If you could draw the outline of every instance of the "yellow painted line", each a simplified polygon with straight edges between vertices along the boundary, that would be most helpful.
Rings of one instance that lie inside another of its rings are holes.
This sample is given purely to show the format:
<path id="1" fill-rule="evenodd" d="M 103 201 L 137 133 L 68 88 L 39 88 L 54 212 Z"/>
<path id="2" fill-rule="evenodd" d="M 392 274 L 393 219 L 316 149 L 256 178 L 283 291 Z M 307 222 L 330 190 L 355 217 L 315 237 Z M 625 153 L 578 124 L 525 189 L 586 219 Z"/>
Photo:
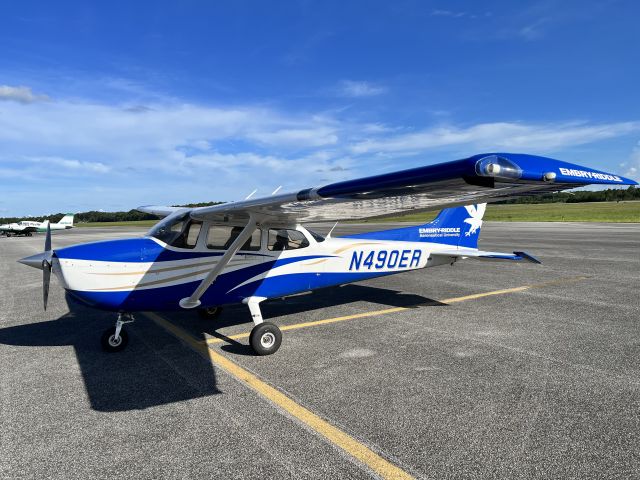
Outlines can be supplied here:
<path id="1" fill-rule="evenodd" d="M 382 315 L 392 313 L 403 311 L 409 309 L 406 307 L 397 307 L 386 309 L 360 313 L 351 315 L 301 323 L 283 326 L 279 327 L 281 331 L 285 331 L 311 327 L 345 321 L 355 319 Z M 234 340 L 246 338 L 250 337 L 250 332 L 226 336 L 225 339 L 217 338 L 213 338 L 207 339 L 205 343 L 211 344 L 224 342 L 228 339 Z"/>
<path id="2" fill-rule="evenodd" d="M 440 300 L 441 303 L 456 303 L 489 296 L 520 292 L 522 291 L 556 285 L 565 284 L 587 279 L 587 276 L 577 276 L 575 277 L 567 277 L 546 282 L 535 284 L 487 292 Z"/>
<path id="3" fill-rule="evenodd" d="M 480 293 L 458 297 L 450 298 L 434 301 L 438 303 L 447 304 L 457 303 L 477 299 L 490 296 L 521 292 L 526 290 L 574 282 L 590 278 L 585 276 L 578 276 L 576 277 L 568 277 L 541 283 Z M 285 331 L 318 326 L 345 321 L 362 318 L 379 316 L 408 310 L 416 307 L 396 307 L 360 313 L 352 315 L 338 317 L 283 326 L 279 329 Z M 210 338 L 200 343 L 214 344 L 221 343 L 231 340 L 236 340 L 250 337 L 250 332 L 235 334 L 237 335 L 224 336 L 224 338 Z"/>
<path id="4" fill-rule="evenodd" d="M 389 462 L 357 440 L 291 399 L 281 392 L 260 379 L 225 356 L 215 351 L 196 339 L 185 331 L 155 313 L 146 313 L 154 322 L 187 343 L 191 348 L 207 357 L 211 362 L 248 386 L 294 417 L 361 462 L 383 478 L 388 479 L 412 479 L 413 477 L 403 470 Z"/>
<path id="5" fill-rule="evenodd" d="M 530 286 L 522 286 L 506 289 L 498 290 L 476 294 L 452 298 L 445 299 L 440 301 L 442 303 L 446 303 L 448 304 L 461 302 L 495 295 L 499 295 L 524 291 L 532 287 Z"/>

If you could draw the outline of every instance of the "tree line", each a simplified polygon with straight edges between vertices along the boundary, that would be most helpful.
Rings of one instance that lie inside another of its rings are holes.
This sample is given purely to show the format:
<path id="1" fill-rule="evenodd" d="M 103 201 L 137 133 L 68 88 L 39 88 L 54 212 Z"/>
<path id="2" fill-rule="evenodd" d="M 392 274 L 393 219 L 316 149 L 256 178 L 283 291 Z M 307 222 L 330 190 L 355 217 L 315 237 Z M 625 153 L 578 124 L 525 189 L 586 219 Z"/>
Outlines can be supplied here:
<path id="1" fill-rule="evenodd" d="M 625 189 L 609 189 L 597 191 L 585 191 L 563 192 L 550 193 L 536 196 L 524 196 L 495 203 L 508 204 L 516 203 L 521 204 L 546 203 L 572 203 L 595 202 L 614 202 L 640 200 L 640 189 L 632 185 Z"/>
<path id="2" fill-rule="evenodd" d="M 107 222 L 142 221 L 143 220 L 158 220 L 157 216 L 141 212 L 134 209 L 134 210 L 114 212 L 92 211 L 76 213 L 74 219 L 74 223 Z M 52 223 L 56 223 L 66 214 L 62 213 L 32 217 L 5 217 L 0 219 L 0 224 L 17 222 L 22 220 L 39 221 L 49 220 Z M 176 205 L 182 207 L 196 207 L 216 205 L 225 202 L 205 202 L 196 204 Z"/>
<path id="3" fill-rule="evenodd" d="M 640 200 L 640 188 L 631 186 L 626 189 L 609 189 L 597 191 L 584 191 L 549 193 L 537 196 L 524 196 L 499 202 L 503 204 L 522 203 L 526 204 L 537 203 L 570 203 L 616 201 L 614 202 Z M 89 211 L 75 214 L 75 223 L 103 222 L 115 222 L 149 220 L 157 220 L 156 216 L 140 212 L 136 210 L 115 212 Z M 63 217 L 64 212 L 51 215 L 32 217 L 8 217 L 0 218 L 0 223 L 10 223 L 24 220 L 43 221 L 47 219 L 52 223 L 56 223 Z M 216 205 L 225 202 L 205 202 L 182 205 L 176 205 L 183 207 L 196 207 Z"/>

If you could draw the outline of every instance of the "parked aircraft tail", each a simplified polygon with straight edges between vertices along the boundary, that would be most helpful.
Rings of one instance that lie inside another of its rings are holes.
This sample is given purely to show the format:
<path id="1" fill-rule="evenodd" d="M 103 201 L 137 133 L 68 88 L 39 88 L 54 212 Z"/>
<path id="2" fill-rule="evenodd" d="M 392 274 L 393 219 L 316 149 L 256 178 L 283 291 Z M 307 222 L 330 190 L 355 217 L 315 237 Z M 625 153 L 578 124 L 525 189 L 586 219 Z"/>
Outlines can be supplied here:
<path id="1" fill-rule="evenodd" d="M 58 225 L 63 225 L 68 228 L 74 227 L 73 226 L 74 218 L 74 214 L 66 214 L 58 223 L 60 224 Z"/>
<path id="2" fill-rule="evenodd" d="M 467 248 L 477 248 L 483 218 L 486 208 L 486 203 L 450 208 L 442 210 L 434 220 L 423 225 L 373 232 L 349 236 L 349 238 L 365 238 L 379 240 L 391 240 L 435 243 Z"/>

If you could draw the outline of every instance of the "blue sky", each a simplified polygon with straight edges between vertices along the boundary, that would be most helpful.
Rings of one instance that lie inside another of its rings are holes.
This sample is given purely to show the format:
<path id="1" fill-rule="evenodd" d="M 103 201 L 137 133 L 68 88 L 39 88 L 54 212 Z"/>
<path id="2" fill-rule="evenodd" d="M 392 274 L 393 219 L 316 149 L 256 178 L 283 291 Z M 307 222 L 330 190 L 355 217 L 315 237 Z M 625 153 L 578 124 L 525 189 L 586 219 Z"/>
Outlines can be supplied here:
<path id="1" fill-rule="evenodd" d="M 640 28 L 640 4 L 632 1 L 549 1 L 519 2 L 435 1 L 344 1 L 218 2 L 7 2 L 0 16 L 0 217 L 95 209 L 126 210 L 141 205 L 241 199 L 256 188 L 266 196 L 281 184 L 284 190 L 309 187 L 333 181 L 460 158 L 485 151 L 508 151 L 547 155 L 640 179 Z"/>

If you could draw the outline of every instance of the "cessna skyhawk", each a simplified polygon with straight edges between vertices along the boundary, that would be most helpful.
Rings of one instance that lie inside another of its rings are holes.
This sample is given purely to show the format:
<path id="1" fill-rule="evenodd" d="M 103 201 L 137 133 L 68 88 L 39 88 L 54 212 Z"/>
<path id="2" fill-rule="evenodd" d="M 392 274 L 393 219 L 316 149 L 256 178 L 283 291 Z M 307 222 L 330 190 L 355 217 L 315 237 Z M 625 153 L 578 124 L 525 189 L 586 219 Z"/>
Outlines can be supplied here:
<path id="1" fill-rule="evenodd" d="M 71 295 L 93 307 L 118 312 L 117 322 L 101 336 L 103 348 L 110 352 L 122 350 L 129 340 L 123 325 L 132 320 L 131 313 L 139 311 L 197 309 L 204 315 L 215 317 L 223 306 L 236 303 L 246 304 L 254 323 L 249 342 L 258 355 L 274 354 L 281 344 L 281 331 L 274 323 L 263 320 L 259 303 L 267 299 L 428 267 L 450 264 L 459 259 L 474 259 L 540 262 L 525 252 L 502 253 L 478 250 L 478 241 L 487 202 L 564 190 L 590 184 L 613 185 L 637 185 L 635 181 L 608 173 L 548 158 L 523 154 L 488 153 L 446 163 L 421 167 L 226 204 L 195 208 L 149 206 L 138 209 L 164 218 L 143 237 L 83 244 L 52 250 L 50 232 L 46 238 L 44 252 L 19 261 L 43 270 L 44 305 L 46 309 L 50 275 L 52 271 Z M 423 225 L 338 237 L 324 237 L 306 228 L 302 224 L 373 218 L 444 208 L 436 219 Z"/>

